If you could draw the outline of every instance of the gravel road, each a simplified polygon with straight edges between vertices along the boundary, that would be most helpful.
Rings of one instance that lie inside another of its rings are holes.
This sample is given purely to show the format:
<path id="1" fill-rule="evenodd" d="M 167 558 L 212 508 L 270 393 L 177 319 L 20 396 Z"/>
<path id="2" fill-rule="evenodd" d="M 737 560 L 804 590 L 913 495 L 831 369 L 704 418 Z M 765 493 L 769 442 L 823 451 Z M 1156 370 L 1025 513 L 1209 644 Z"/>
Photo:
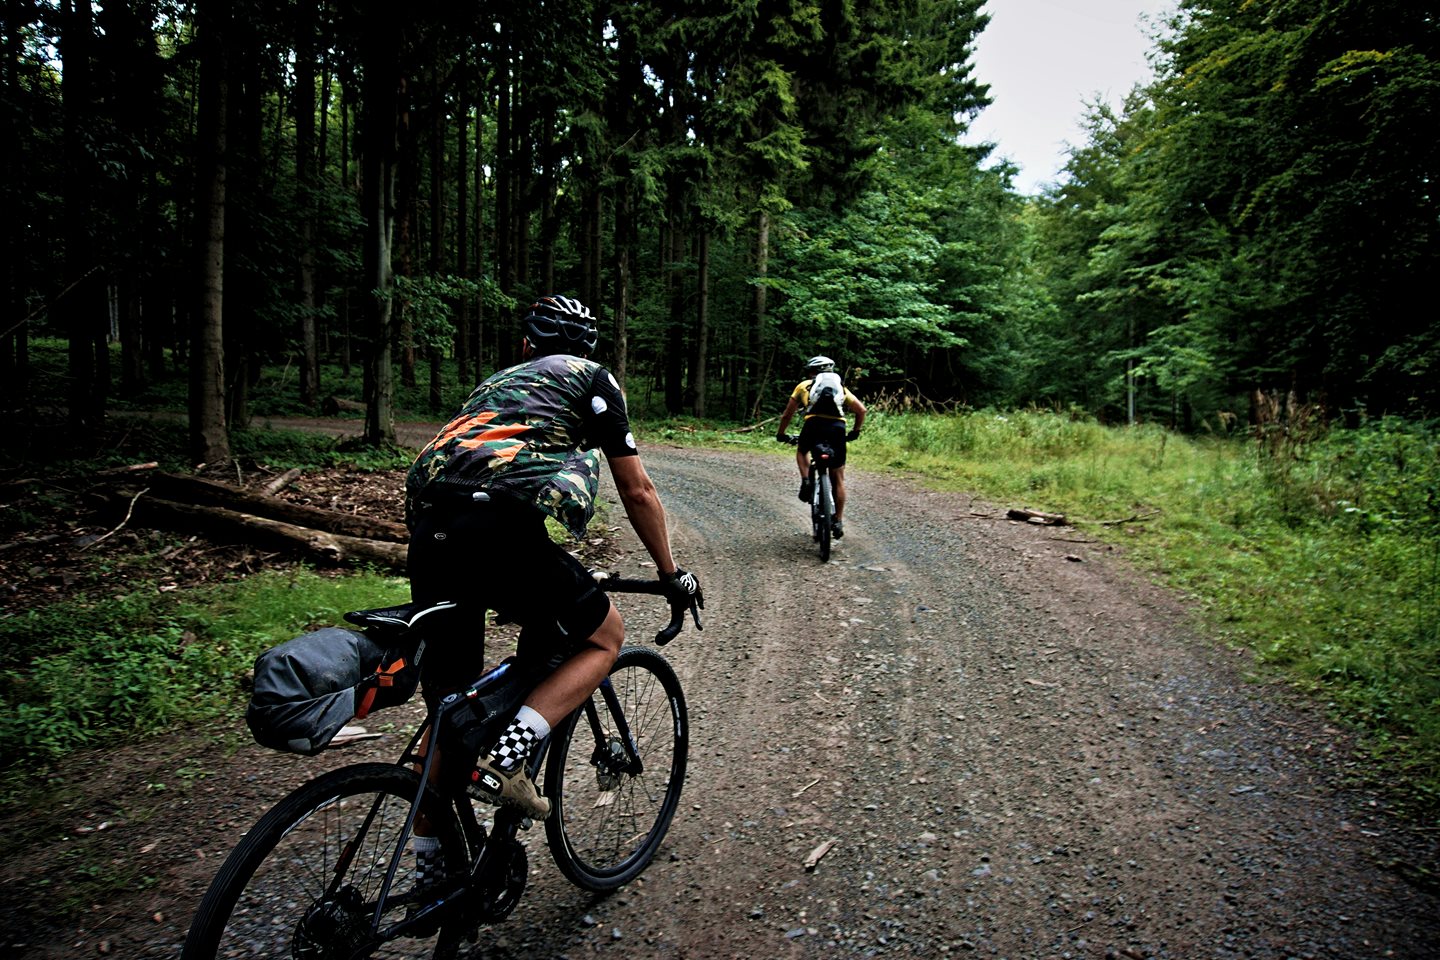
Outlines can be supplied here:
<path id="1" fill-rule="evenodd" d="M 1248 683 L 1249 659 L 1195 634 L 1180 603 L 1079 532 L 1006 522 L 1001 509 L 850 468 L 847 531 L 827 565 L 819 563 L 789 457 L 649 446 L 645 461 L 667 504 L 678 559 L 701 575 L 708 599 L 703 633 L 689 629 L 664 650 L 681 675 L 691 707 L 692 760 L 680 809 L 662 852 L 640 880 L 606 898 L 570 887 L 543 851 L 543 830 L 529 831 L 531 889 L 508 922 L 484 932 L 475 958 L 530 960 L 592 956 L 742 960 L 825 957 L 1188 958 L 1427 958 L 1440 956 L 1438 828 L 1404 823 L 1378 797 L 1347 785 L 1355 764 L 1343 735 L 1280 687 Z M 357 759 L 393 759 L 399 734 L 318 758 L 285 757 L 248 745 L 228 754 L 200 740 L 204 731 L 105 755 L 105 791 L 118 810 L 60 811 L 65 823 L 128 818 L 84 847 L 100 866 L 141 858 L 154 884 L 74 912 L 74 927 L 45 936 L 15 921 L 3 955 L 42 958 L 109 955 L 174 958 L 196 904 L 224 855 L 260 813 L 307 776 Z M 621 597 L 633 640 L 644 641 L 661 616 L 640 598 Z M 642 574 L 644 556 L 615 507 L 620 574 Z M 37 845 L 0 868 L 0 880 L 22 876 L 56 847 Z M 185 791 L 155 793 L 156 782 L 189 776 Z M 125 797 L 158 805 L 144 817 L 121 805 Z"/>
<path id="2" fill-rule="evenodd" d="M 788 459 L 677 449 L 650 449 L 645 460 L 667 503 L 680 560 L 700 572 L 710 599 L 704 633 L 687 632 L 666 650 L 684 679 L 692 710 L 692 762 L 683 805 L 663 854 L 638 884 L 608 899 L 591 900 L 569 888 L 537 850 L 531 894 L 490 945 L 492 957 L 575 957 L 597 952 L 629 957 L 731 958 L 978 955 L 1017 958 L 1433 958 L 1440 954 L 1435 837 L 1387 818 L 1381 800 L 1343 787 L 1347 755 L 1338 733 L 1278 689 L 1245 682 L 1247 659 L 1194 635 L 1175 600 L 1131 572 L 1103 547 L 1059 539 L 1078 535 L 994 519 L 1000 511 L 851 468 L 847 533 L 827 565 L 819 563 Z M 831 846 L 812 871 L 804 863 L 824 843 Z"/>

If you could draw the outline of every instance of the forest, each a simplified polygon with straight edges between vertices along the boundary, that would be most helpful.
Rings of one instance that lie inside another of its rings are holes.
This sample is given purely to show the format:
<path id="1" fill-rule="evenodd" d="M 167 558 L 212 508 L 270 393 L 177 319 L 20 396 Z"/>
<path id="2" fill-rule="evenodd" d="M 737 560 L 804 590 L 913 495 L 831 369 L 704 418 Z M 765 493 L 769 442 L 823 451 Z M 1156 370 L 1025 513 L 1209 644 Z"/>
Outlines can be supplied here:
<path id="1" fill-rule="evenodd" d="M 319 410 L 325 369 L 364 405 L 367 442 L 392 441 L 396 384 L 425 386 L 436 416 L 449 411 L 440 371 L 463 385 L 517 358 L 519 308 L 549 291 L 580 297 L 600 316 L 600 354 L 644 413 L 749 422 L 779 406 L 806 356 L 833 355 L 857 390 L 927 407 L 1037 407 L 1192 431 L 1225 431 L 1256 417 L 1259 397 L 1280 417 L 1300 407 L 1351 423 L 1388 414 L 1423 420 L 1440 412 L 1440 328 L 1428 299 L 1440 223 L 1440 25 L 1431 6 L 1400 0 L 1184 0 L 1154 35 L 1155 78 L 1115 109 L 1097 100 L 1060 181 L 1036 197 L 1019 194 L 993 148 L 961 145 L 961 134 L 991 100 L 969 61 L 988 19 L 983 0 L 710 0 L 688 4 L 555 0 L 527 4 L 257 0 L 199 4 L 163 0 L 6 0 L 4 7 L 4 303 L 0 332 L 0 405 L 20 425 L 60 422 L 83 437 L 114 403 L 167 381 L 185 382 L 194 461 L 227 460 L 230 431 L 248 424 L 260 370 L 279 364 L 297 379 L 303 405 Z M 67 344 L 63 395 L 32 387 L 32 343 L 43 337 Z"/>

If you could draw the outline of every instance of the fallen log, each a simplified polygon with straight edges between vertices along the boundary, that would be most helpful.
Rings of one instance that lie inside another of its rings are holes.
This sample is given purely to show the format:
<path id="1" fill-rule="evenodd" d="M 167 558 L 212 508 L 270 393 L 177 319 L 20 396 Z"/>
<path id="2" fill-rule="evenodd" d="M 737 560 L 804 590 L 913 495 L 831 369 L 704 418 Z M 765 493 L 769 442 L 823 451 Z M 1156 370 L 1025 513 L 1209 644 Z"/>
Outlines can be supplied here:
<path id="1" fill-rule="evenodd" d="M 734 430 L 733 433 L 746 433 L 754 431 L 776 420 L 777 416 L 770 417 L 748 426 Z"/>
<path id="2" fill-rule="evenodd" d="M 142 496 L 134 503 L 136 521 L 258 546 L 298 551 L 315 560 L 332 565 L 372 563 L 397 571 L 405 571 L 408 548 L 402 543 L 337 534 L 229 509 L 225 507 L 192 505 L 150 496 Z"/>
<path id="3" fill-rule="evenodd" d="M 286 471 L 276 478 L 268 483 L 261 489 L 261 493 L 266 496 L 273 497 L 286 487 L 290 483 L 301 475 L 303 471 L 297 467 Z"/>
<path id="4" fill-rule="evenodd" d="M 1038 525 L 1055 525 L 1060 526 L 1067 525 L 1068 521 L 1065 515 L 1049 513 L 1025 508 L 1012 508 L 1007 511 L 1008 518 Z"/>
<path id="5" fill-rule="evenodd" d="M 160 473 L 151 479 L 152 492 L 159 498 L 179 502 L 228 508 L 242 513 L 269 518 L 298 526 L 356 538 L 406 543 L 409 537 L 407 528 L 402 523 L 352 515 L 295 503 L 246 490 L 229 484 L 194 476 L 165 473 Z"/>
<path id="6" fill-rule="evenodd" d="M 364 413 L 368 410 L 365 403 L 332 396 L 322 401 L 322 412 L 327 416 L 335 416 L 343 412 L 353 412 Z"/>

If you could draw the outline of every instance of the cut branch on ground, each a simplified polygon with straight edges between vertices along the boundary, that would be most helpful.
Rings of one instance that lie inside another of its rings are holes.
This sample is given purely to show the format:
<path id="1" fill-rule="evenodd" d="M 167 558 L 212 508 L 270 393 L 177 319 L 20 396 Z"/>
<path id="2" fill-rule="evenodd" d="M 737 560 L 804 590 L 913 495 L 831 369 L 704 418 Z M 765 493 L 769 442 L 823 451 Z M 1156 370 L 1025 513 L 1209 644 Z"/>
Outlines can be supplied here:
<path id="1" fill-rule="evenodd" d="M 219 539 L 296 551 L 320 562 L 334 565 L 372 563 L 397 571 L 405 570 L 408 547 L 403 543 L 345 535 L 246 513 L 225 507 L 188 504 L 147 496 L 136 503 L 136 521 L 167 528 L 202 533 Z"/>
<path id="2" fill-rule="evenodd" d="M 408 542 L 408 531 L 403 524 L 317 508 L 242 489 L 229 484 L 198 477 L 160 472 L 153 479 L 152 487 L 156 497 L 181 503 L 221 507 L 244 513 L 277 520 L 293 525 L 350 537 L 399 543 Z"/>

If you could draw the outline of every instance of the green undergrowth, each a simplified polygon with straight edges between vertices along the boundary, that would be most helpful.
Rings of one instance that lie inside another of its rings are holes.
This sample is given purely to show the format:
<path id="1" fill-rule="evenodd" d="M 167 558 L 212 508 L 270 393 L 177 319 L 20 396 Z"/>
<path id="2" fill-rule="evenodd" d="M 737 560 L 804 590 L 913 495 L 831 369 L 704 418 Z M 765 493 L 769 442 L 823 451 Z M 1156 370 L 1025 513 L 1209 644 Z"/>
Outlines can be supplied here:
<path id="1" fill-rule="evenodd" d="M 1044 411 L 895 412 L 872 409 L 860 440 L 849 448 L 852 465 L 907 474 L 937 488 L 970 492 L 994 504 L 1063 514 L 1084 535 L 1122 546 L 1133 564 L 1191 598 L 1209 630 L 1226 643 L 1252 650 L 1267 676 L 1284 678 L 1322 703 L 1332 716 L 1362 733 L 1362 741 L 1417 809 L 1440 810 L 1440 429 L 1388 418 L 1354 429 L 1277 427 L 1258 436 L 1184 437 L 1156 426 L 1110 427 L 1085 418 Z M 792 455 L 773 440 L 773 429 L 743 433 L 695 420 L 646 425 L 644 440 L 710 445 Z M 852 491 L 863 510 L 863 486 Z"/>
<path id="2" fill-rule="evenodd" d="M 330 575 L 302 570 L 260 573 L 242 580 L 176 594 L 141 590 L 120 598 L 67 602 L 0 618 L 0 646 L 12 653 L 0 675 L 0 767 L 57 758 L 74 750 L 233 714 L 243 699 L 242 681 L 259 651 L 309 629 L 338 623 L 347 610 L 386 605 L 406 599 L 405 582 L 370 572 Z"/>

